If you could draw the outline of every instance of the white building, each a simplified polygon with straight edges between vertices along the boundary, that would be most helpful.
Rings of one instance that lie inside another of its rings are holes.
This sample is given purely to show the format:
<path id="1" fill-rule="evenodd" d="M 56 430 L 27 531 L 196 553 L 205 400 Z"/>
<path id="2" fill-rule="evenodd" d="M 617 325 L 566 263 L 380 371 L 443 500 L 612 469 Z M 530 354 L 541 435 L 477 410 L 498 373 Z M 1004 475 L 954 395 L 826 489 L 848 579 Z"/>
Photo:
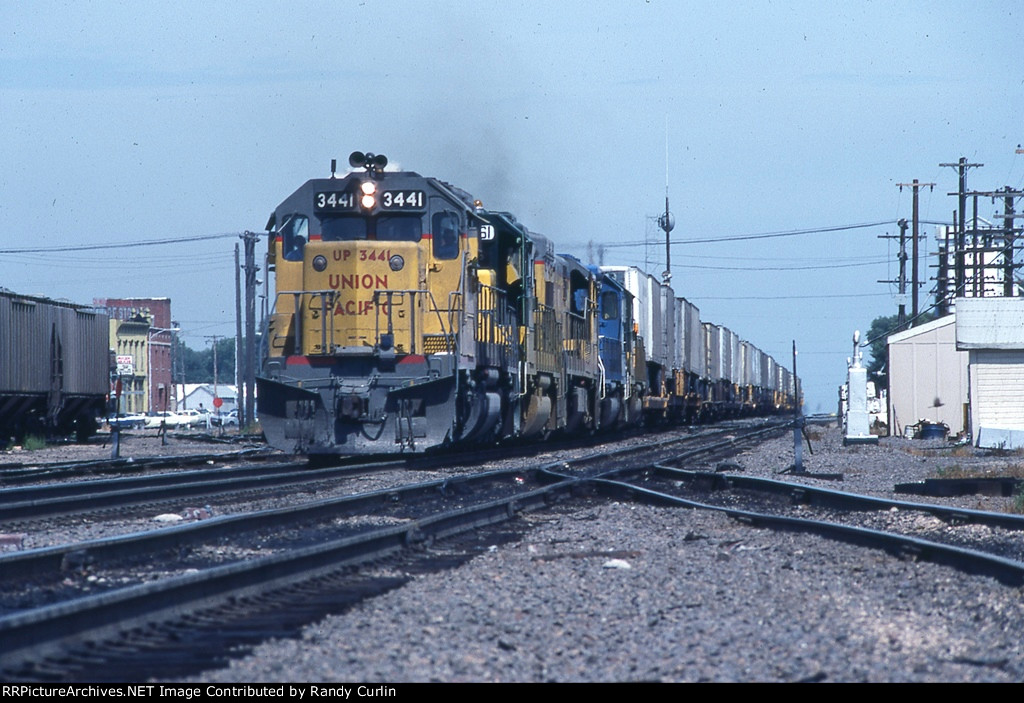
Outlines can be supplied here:
<path id="1" fill-rule="evenodd" d="M 202 384 L 177 384 L 177 392 L 178 402 L 176 410 L 183 410 L 187 409 L 194 410 L 202 409 L 211 412 L 215 412 L 214 397 L 214 386 L 211 382 Z M 220 397 L 223 402 L 219 410 L 223 414 L 237 408 L 237 391 L 235 385 L 223 384 L 218 384 L 216 388 L 216 396 Z"/>
<path id="2" fill-rule="evenodd" d="M 1024 297 L 1000 297 L 996 298 L 961 298 L 957 300 L 956 331 L 957 349 L 969 353 L 970 426 L 976 445 L 981 447 L 1010 449 L 1024 447 Z"/>
<path id="3" fill-rule="evenodd" d="M 888 339 L 888 375 L 889 379 L 888 408 L 890 435 L 902 435 L 904 427 L 926 420 L 948 425 L 951 435 L 967 432 L 968 376 L 968 353 L 957 350 L 956 315 L 947 316 L 892 335 Z"/>

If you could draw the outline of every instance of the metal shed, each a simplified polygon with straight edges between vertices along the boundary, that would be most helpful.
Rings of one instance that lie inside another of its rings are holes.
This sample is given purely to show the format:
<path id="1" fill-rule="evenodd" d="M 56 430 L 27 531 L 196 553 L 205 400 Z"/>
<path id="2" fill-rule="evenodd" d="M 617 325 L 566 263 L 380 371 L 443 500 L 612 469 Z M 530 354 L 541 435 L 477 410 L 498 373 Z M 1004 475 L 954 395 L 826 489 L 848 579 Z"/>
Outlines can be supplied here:
<path id="1" fill-rule="evenodd" d="M 954 435 L 965 431 L 965 410 L 968 399 L 967 353 L 957 351 L 955 316 L 950 315 L 888 337 L 888 364 L 889 378 L 888 413 L 891 435 L 901 435 L 905 426 L 914 424 L 923 419 L 938 423 L 945 423 Z"/>

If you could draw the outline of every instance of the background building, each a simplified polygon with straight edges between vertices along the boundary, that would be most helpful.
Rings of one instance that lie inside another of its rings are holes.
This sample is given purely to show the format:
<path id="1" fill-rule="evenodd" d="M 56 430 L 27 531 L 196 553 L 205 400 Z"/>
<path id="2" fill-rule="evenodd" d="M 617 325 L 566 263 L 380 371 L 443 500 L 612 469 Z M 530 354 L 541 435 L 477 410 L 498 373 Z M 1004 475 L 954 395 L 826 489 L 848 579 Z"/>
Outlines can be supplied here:
<path id="1" fill-rule="evenodd" d="M 111 299 L 94 299 L 95 306 L 106 310 L 110 320 L 110 346 L 117 358 L 118 373 L 122 380 L 122 405 L 118 412 L 133 413 L 146 413 L 173 409 L 176 405 L 172 377 L 172 339 L 171 302 L 169 298 L 145 298 Z"/>
<path id="2" fill-rule="evenodd" d="M 201 408 L 212 413 L 216 412 L 213 401 L 215 395 L 221 398 L 223 403 L 219 410 L 222 415 L 237 408 L 237 393 L 236 386 L 232 384 L 217 384 L 216 389 L 216 395 L 214 385 L 209 383 L 187 383 L 185 384 L 176 384 L 177 410 L 191 409 L 196 410 Z"/>
<path id="3" fill-rule="evenodd" d="M 946 424 L 953 435 L 967 431 L 968 373 L 968 354 L 957 350 L 955 316 L 949 315 L 888 337 L 888 371 L 889 375 L 888 412 L 890 435 L 902 435 L 904 426 L 916 424 L 921 420 Z"/>
<path id="4" fill-rule="evenodd" d="M 956 329 L 957 350 L 969 352 L 970 427 L 978 447 L 1016 449 L 1024 446 L 1024 298 L 1016 297 L 996 298 L 962 298 L 957 300 Z"/>

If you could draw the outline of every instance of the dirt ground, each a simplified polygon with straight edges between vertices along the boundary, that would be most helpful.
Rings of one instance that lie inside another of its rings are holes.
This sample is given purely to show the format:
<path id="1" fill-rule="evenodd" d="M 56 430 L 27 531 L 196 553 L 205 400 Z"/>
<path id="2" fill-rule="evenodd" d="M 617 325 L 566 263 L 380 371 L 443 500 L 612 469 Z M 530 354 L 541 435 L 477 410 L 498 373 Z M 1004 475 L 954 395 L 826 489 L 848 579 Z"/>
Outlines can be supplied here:
<path id="1" fill-rule="evenodd" d="M 216 440 L 222 438 L 218 429 L 211 434 L 195 432 L 169 432 L 164 440 L 160 437 L 157 430 L 133 430 L 122 432 L 120 442 L 120 458 L 134 458 L 188 454 L 212 454 L 227 453 L 253 447 L 266 446 L 261 442 L 250 442 L 240 443 Z M 0 452 L 0 466 L 7 464 L 27 464 L 110 459 L 112 455 L 111 436 L 107 433 L 96 434 L 87 444 L 78 444 L 71 442 L 49 443 L 45 448 L 29 450 L 16 446 Z M 223 440 L 237 436 L 237 431 L 231 429 L 224 431 Z"/>

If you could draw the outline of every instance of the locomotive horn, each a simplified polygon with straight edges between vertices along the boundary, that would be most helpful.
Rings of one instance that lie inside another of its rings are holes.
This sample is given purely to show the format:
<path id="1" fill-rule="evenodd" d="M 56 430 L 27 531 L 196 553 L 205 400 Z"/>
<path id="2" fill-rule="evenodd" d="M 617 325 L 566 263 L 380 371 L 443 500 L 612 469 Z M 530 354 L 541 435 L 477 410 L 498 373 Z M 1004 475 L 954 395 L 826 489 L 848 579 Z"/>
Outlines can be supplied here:
<path id="1" fill-rule="evenodd" d="M 359 151 L 355 151 L 350 154 L 349 158 L 349 162 L 351 167 L 356 168 L 363 167 L 366 163 L 366 155 Z"/>

